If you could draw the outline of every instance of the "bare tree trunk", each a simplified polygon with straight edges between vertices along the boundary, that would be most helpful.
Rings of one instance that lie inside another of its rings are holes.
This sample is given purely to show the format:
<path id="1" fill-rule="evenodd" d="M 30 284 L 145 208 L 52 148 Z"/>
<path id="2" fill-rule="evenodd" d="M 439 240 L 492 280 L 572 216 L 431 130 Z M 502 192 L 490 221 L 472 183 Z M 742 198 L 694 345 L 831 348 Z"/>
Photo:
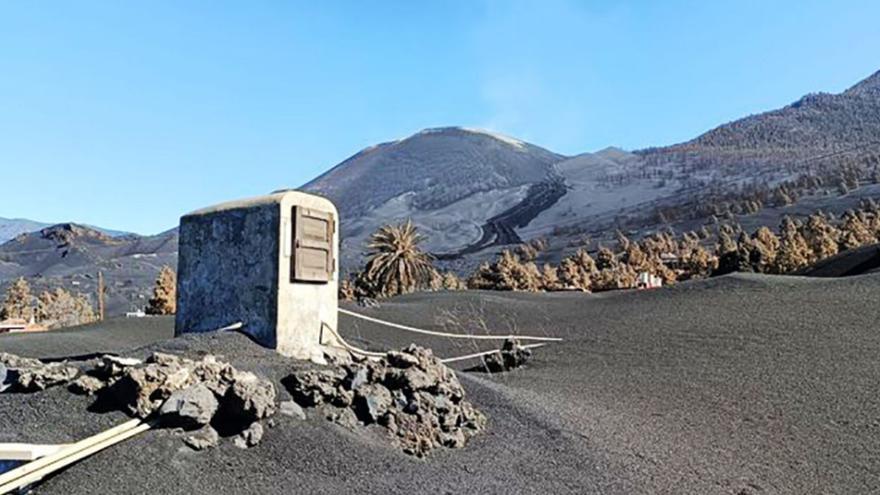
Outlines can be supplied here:
<path id="1" fill-rule="evenodd" d="M 104 301 L 105 291 L 105 287 L 103 275 L 103 271 L 98 271 L 98 285 L 97 289 L 98 307 L 98 317 L 99 321 L 103 321 L 105 316 L 105 305 Z"/>

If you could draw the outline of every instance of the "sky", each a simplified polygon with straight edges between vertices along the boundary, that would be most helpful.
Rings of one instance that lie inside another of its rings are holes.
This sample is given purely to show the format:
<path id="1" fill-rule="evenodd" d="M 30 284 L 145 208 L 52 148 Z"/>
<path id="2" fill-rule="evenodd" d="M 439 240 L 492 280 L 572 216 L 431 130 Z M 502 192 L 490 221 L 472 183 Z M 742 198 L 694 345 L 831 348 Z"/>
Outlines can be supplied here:
<path id="1" fill-rule="evenodd" d="M 158 1 L 124 2 L 0 2 L 0 216 L 50 222 L 73 221 L 150 235 L 175 227 L 181 214 L 215 203 L 301 185 L 367 146 L 408 136 L 424 128 L 455 125 L 484 128 L 526 140 L 559 153 L 572 155 L 615 145 L 630 150 L 685 141 L 729 120 L 783 106 L 810 92 L 839 92 L 880 69 L 880 1 L 615 1 L 517 0 L 379 1 Z"/>

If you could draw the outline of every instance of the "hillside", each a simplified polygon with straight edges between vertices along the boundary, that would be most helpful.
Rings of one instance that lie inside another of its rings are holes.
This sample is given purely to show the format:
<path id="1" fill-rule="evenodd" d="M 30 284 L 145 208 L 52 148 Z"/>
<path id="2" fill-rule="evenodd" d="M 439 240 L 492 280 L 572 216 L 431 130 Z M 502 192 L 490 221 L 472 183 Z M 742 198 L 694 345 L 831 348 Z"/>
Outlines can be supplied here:
<path id="1" fill-rule="evenodd" d="M 840 94 L 821 93 L 808 95 L 783 108 L 748 117 L 717 127 L 690 141 L 666 147 L 640 150 L 628 156 L 618 151 L 611 160 L 600 153 L 575 157 L 557 165 L 569 186 L 568 194 L 529 225 L 526 237 L 543 235 L 560 238 L 565 246 L 585 236 L 608 239 L 611 232 L 618 229 L 637 234 L 671 226 L 681 231 L 695 229 L 720 219 L 750 226 L 767 225 L 775 228 L 784 214 L 802 215 L 820 208 L 836 213 L 855 207 L 862 198 L 878 198 L 880 177 L 880 76 L 878 72 Z"/>
<path id="2" fill-rule="evenodd" d="M 50 225 L 26 219 L 10 219 L 0 217 L 0 244 L 4 243 L 9 240 L 21 234 L 32 232 L 48 226 Z"/>
<path id="3" fill-rule="evenodd" d="M 459 251 L 479 242 L 483 234 L 482 226 L 490 219 L 517 205 L 528 197 L 532 186 L 558 180 L 553 165 L 564 158 L 560 155 L 513 138 L 478 130 L 455 127 L 425 129 L 404 139 L 379 145 L 363 150 L 304 186 L 304 190 L 326 196 L 335 202 L 342 216 L 343 265 L 355 266 L 368 235 L 384 223 L 411 218 L 421 227 L 428 239 L 427 248 L 438 253 Z M 532 195 L 541 195 L 541 191 L 531 189 Z"/>
<path id="4" fill-rule="evenodd" d="M 754 227 L 765 224 L 775 228 L 784 214 L 801 215 L 820 208 L 839 213 L 858 204 L 861 199 L 878 197 L 880 176 L 880 71 L 840 94 L 810 94 L 783 108 L 748 117 L 717 127 L 690 141 L 666 147 L 629 152 L 614 148 L 567 158 L 515 139 L 462 128 L 428 129 L 402 140 L 367 148 L 303 187 L 307 190 L 330 197 L 341 208 L 343 224 L 343 266 L 357 267 L 368 234 L 384 223 L 412 218 L 427 238 L 426 246 L 448 266 L 466 270 L 497 252 L 501 246 L 541 237 L 550 240 L 549 261 L 589 239 L 589 246 L 611 241 L 617 229 L 636 236 L 670 226 L 679 230 L 697 229 L 718 219 Z"/>
<path id="5" fill-rule="evenodd" d="M 52 223 L 40 222 L 27 219 L 12 219 L 0 217 L 0 245 L 22 234 L 34 232 L 52 225 Z M 119 231 L 97 227 L 89 226 L 88 227 L 113 237 L 132 235 L 128 232 Z"/>
<path id="6" fill-rule="evenodd" d="M 106 281 L 108 312 L 113 315 L 146 305 L 145 297 L 163 265 L 176 266 L 177 244 L 176 231 L 148 237 L 129 235 L 114 237 L 90 227 L 69 223 L 47 227 L 35 232 L 20 235 L 0 246 L 0 282 L 0 289 L 16 277 L 24 277 L 30 280 L 35 292 L 50 287 L 60 286 L 72 291 L 92 295 L 96 293 L 97 271 L 103 272 Z"/>

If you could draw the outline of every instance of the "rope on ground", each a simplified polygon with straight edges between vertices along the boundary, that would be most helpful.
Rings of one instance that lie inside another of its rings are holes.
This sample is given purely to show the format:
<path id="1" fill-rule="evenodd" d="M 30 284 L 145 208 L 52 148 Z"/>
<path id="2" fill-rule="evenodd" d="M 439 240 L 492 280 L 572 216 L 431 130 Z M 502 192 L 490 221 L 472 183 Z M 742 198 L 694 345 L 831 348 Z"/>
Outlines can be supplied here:
<path id="1" fill-rule="evenodd" d="M 329 324 L 322 322 L 323 327 L 327 328 L 337 339 L 342 346 L 346 348 L 350 352 L 369 357 L 379 358 L 384 357 L 387 353 L 369 351 L 361 349 L 350 344 L 333 328 Z"/>
<path id="2" fill-rule="evenodd" d="M 364 350 L 350 344 L 333 328 L 325 323 L 321 324 L 328 329 L 348 351 L 357 354 L 372 358 L 380 358 L 385 357 L 386 352 L 377 352 Z M 499 352 L 499 350 L 495 349 L 493 350 L 485 351 L 459 356 L 447 358 L 441 358 L 440 361 L 444 364 L 472 359 Z M 547 343 L 539 343 L 521 346 L 524 348 L 532 349 L 542 347 L 548 345 Z"/>
<path id="3" fill-rule="evenodd" d="M 505 340 L 512 339 L 536 341 L 551 342 L 559 342 L 563 340 L 562 338 L 552 337 L 545 337 L 521 335 L 476 335 L 460 334 L 427 330 L 394 323 L 364 315 L 340 308 L 337 308 L 339 312 L 353 317 L 410 332 L 440 337 L 480 340 Z"/>
<path id="4" fill-rule="evenodd" d="M 466 355 L 448 358 L 441 359 L 441 362 L 445 363 L 449 363 L 471 359 L 480 357 L 491 354 L 497 353 L 500 351 L 496 349 L 496 350 L 485 351 Z M 522 346 L 520 347 L 530 349 L 542 347 L 548 345 L 545 343 L 538 343 L 536 344 L 531 344 Z"/>

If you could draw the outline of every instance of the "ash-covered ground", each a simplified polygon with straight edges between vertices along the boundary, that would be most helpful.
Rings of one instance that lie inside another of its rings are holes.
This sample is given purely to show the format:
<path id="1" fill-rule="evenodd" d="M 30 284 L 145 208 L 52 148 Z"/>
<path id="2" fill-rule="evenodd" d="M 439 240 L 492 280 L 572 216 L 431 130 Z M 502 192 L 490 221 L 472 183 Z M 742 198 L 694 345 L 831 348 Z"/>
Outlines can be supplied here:
<path id="1" fill-rule="evenodd" d="M 156 429 L 78 463 L 37 486 L 35 493 L 706 493 L 868 493 L 880 490 L 880 397 L 876 392 L 880 377 L 880 274 L 834 279 L 737 275 L 644 292 L 524 294 L 483 292 L 417 294 L 385 301 L 379 309 L 348 308 L 399 323 L 439 330 L 554 335 L 567 340 L 535 350 L 527 366 L 500 375 L 469 371 L 478 361 L 455 364 L 469 401 L 488 417 L 487 429 L 461 449 L 438 449 L 423 459 L 407 455 L 368 429 L 346 429 L 307 409 L 307 420 L 278 415 L 258 446 L 243 451 L 226 441 L 216 448 L 195 453 L 171 430 Z M 172 338 L 172 321 L 164 318 L 119 322 L 50 334 L 0 337 L 0 352 L 47 358 L 114 351 L 142 358 L 155 349 L 195 357 L 208 353 L 221 356 L 235 366 L 275 381 L 280 401 L 291 398 L 280 380 L 303 366 L 272 353 L 236 333 Z M 35 394 L 0 394 L 0 441 L 69 442 L 125 421 L 123 413 L 90 413 L 91 398 L 71 394 L 61 386 Z M 415 341 L 445 358 L 492 346 L 413 335 L 343 316 L 339 328 L 347 339 L 374 350 L 401 347 Z"/>

